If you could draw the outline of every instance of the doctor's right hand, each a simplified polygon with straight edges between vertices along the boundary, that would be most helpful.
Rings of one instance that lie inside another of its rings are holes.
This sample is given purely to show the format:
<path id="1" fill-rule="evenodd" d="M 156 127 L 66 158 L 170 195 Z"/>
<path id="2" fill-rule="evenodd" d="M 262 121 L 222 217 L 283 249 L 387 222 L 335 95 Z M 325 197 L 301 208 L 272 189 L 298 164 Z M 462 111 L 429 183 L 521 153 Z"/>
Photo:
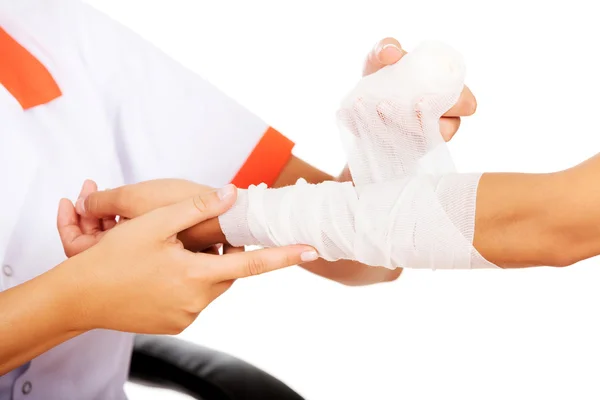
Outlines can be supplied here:
<path id="1" fill-rule="evenodd" d="M 170 334 L 179 333 L 195 320 L 201 311 L 230 287 L 235 279 L 260 274 L 300 263 L 308 257 L 317 257 L 313 247 L 300 245 L 221 255 L 188 252 L 177 238 L 178 233 L 205 220 L 217 217 L 226 211 L 234 204 L 237 192 L 235 186 L 229 185 L 222 189 L 202 194 L 168 206 L 162 207 L 120 224 L 106 232 L 98 243 L 55 268 L 55 273 L 59 273 L 76 288 L 75 314 L 71 318 L 74 323 L 73 330 L 84 331 L 100 328 L 139 333 Z M 58 227 L 62 239 L 71 238 L 78 221 L 73 205 L 69 200 L 61 200 Z"/>

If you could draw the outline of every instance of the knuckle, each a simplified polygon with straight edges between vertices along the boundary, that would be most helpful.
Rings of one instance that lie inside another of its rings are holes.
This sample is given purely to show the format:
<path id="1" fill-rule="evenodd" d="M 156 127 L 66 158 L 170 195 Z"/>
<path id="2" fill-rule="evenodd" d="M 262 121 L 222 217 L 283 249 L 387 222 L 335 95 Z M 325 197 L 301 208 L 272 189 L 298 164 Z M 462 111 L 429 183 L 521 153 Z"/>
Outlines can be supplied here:
<path id="1" fill-rule="evenodd" d="M 460 115 L 465 116 L 469 116 L 475 113 L 477 109 L 477 101 L 475 97 L 467 86 L 464 86 L 458 101 L 457 105 L 460 109 Z"/>
<path id="2" fill-rule="evenodd" d="M 248 276 L 255 276 L 263 274 L 266 270 L 266 264 L 264 260 L 258 257 L 252 257 L 247 261 L 246 268 Z"/>
<path id="3" fill-rule="evenodd" d="M 120 190 L 116 190 L 112 192 L 112 202 L 109 196 L 107 196 L 109 205 L 109 207 L 114 207 L 114 211 L 120 214 L 125 215 L 129 217 L 127 210 L 132 201 L 133 200 L 135 203 L 135 199 L 130 199 L 129 190 L 126 186 Z"/>
<path id="4" fill-rule="evenodd" d="M 290 254 L 286 253 L 281 255 L 281 256 L 277 258 L 276 262 L 273 263 L 273 269 L 288 267 L 291 265 L 295 265 L 299 263 L 300 261 L 301 260 L 297 259 Z"/>
<path id="5" fill-rule="evenodd" d="M 216 191 L 210 191 L 210 192 L 199 194 L 193 197 L 193 202 L 195 207 L 202 213 L 210 213 L 217 212 L 221 207 L 222 202 L 220 201 Z"/>
<path id="6" fill-rule="evenodd" d="M 477 101 L 474 97 L 468 102 L 467 107 L 467 114 L 468 116 L 472 115 L 476 112 L 477 108 Z"/>
<path id="7" fill-rule="evenodd" d="M 97 212 L 99 204 L 97 195 L 95 193 L 91 193 L 84 201 L 84 203 L 85 209 L 89 212 L 93 213 Z"/>
<path id="8" fill-rule="evenodd" d="M 197 285 L 201 285 L 205 284 L 208 280 L 206 276 L 206 273 L 204 269 L 200 270 L 193 268 L 188 267 L 190 266 L 185 266 L 182 279 L 185 285 L 190 285 L 188 284 Z"/>
<path id="9" fill-rule="evenodd" d="M 456 132 L 460 128 L 461 122 L 462 121 L 460 117 L 459 119 L 458 117 L 453 120 L 453 131 Z"/>
<path id="10" fill-rule="evenodd" d="M 290 266 L 296 264 L 297 264 L 298 260 L 295 259 L 288 254 L 287 254 L 282 258 L 282 262 L 279 264 L 282 266 Z"/>
<path id="11" fill-rule="evenodd" d="M 206 200 L 208 200 L 208 196 L 206 195 L 197 195 L 193 197 L 193 203 L 197 210 L 203 213 L 209 210 L 210 206 L 210 202 Z"/>

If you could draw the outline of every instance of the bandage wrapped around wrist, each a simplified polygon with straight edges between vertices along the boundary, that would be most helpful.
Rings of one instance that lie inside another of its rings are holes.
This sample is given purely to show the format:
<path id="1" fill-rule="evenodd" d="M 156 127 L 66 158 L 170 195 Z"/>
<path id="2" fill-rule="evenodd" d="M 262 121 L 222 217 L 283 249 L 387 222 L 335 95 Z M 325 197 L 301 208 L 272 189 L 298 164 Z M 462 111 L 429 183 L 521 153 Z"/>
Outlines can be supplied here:
<path id="1" fill-rule="evenodd" d="M 473 246 L 476 198 L 480 174 L 460 174 L 456 172 L 451 156 L 439 130 L 439 118 L 457 102 L 464 85 L 465 68 L 461 55 L 446 45 L 435 42 L 425 42 L 398 62 L 362 79 L 352 92 L 343 100 L 337 118 L 348 161 L 353 183 L 326 182 L 312 186 L 301 180 L 295 185 L 277 189 L 269 189 L 263 184 L 239 191 L 236 204 L 218 219 L 229 243 L 236 246 L 255 245 L 269 247 L 293 244 L 308 244 L 316 248 L 322 258 L 332 261 L 342 259 L 355 260 L 372 266 L 439 269 L 496 267 L 481 256 Z"/>

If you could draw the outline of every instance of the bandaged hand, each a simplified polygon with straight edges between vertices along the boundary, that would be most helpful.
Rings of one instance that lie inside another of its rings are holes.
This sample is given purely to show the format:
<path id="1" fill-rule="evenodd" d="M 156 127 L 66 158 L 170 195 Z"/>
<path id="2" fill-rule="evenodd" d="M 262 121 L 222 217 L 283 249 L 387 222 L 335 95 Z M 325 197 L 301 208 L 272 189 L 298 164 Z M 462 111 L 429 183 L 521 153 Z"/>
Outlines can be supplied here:
<path id="1" fill-rule="evenodd" d="M 329 182 L 317 185 L 300 184 L 280 189 L 267 189 L 263 184 L 240 192 L 237 204 L 219 220 L 228 241 L 234 245 L 253 244 L 270 247 L 293 243 L 313 244 L 325 260 L 350 259 L 374 266 L 420 268 L 474 268 L 495 266 L 479 255 L 472 245 L 473 239 L 476 197 L 480 174 L 457 174 L 439 129 L 439 119 L 457 100 L 464 86 L 465 69 L 460 55 L 449 47 L 439 43 L 431 42 L 422 45 L 399 62 L 363 79 L 343 102 L 337 116 L 354 185 Z"/>

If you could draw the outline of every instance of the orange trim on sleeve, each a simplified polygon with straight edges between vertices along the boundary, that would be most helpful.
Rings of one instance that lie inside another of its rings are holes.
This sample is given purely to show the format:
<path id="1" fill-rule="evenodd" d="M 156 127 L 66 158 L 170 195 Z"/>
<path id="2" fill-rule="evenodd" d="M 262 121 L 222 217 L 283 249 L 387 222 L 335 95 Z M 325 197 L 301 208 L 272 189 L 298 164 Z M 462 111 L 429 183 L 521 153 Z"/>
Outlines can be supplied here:
<path id="1" fill-rule="evenodd" d="M 256 185 L 265 182 L 268 186 L 272 186 L 292 156 L 293 142 L 274 129 L 269 127 L 244 164 L 232 181 L 237 187 L 245 189 L 254 183 Z"/>
<path id="2" fill-rule="evenodd" d="M 47 103 L 62 95 L 61 91 L 51 74 L 41 62 L 0 27 L 0 82 L 12 95 L 20 104 L 24 110 L 43 104 Z"/>

